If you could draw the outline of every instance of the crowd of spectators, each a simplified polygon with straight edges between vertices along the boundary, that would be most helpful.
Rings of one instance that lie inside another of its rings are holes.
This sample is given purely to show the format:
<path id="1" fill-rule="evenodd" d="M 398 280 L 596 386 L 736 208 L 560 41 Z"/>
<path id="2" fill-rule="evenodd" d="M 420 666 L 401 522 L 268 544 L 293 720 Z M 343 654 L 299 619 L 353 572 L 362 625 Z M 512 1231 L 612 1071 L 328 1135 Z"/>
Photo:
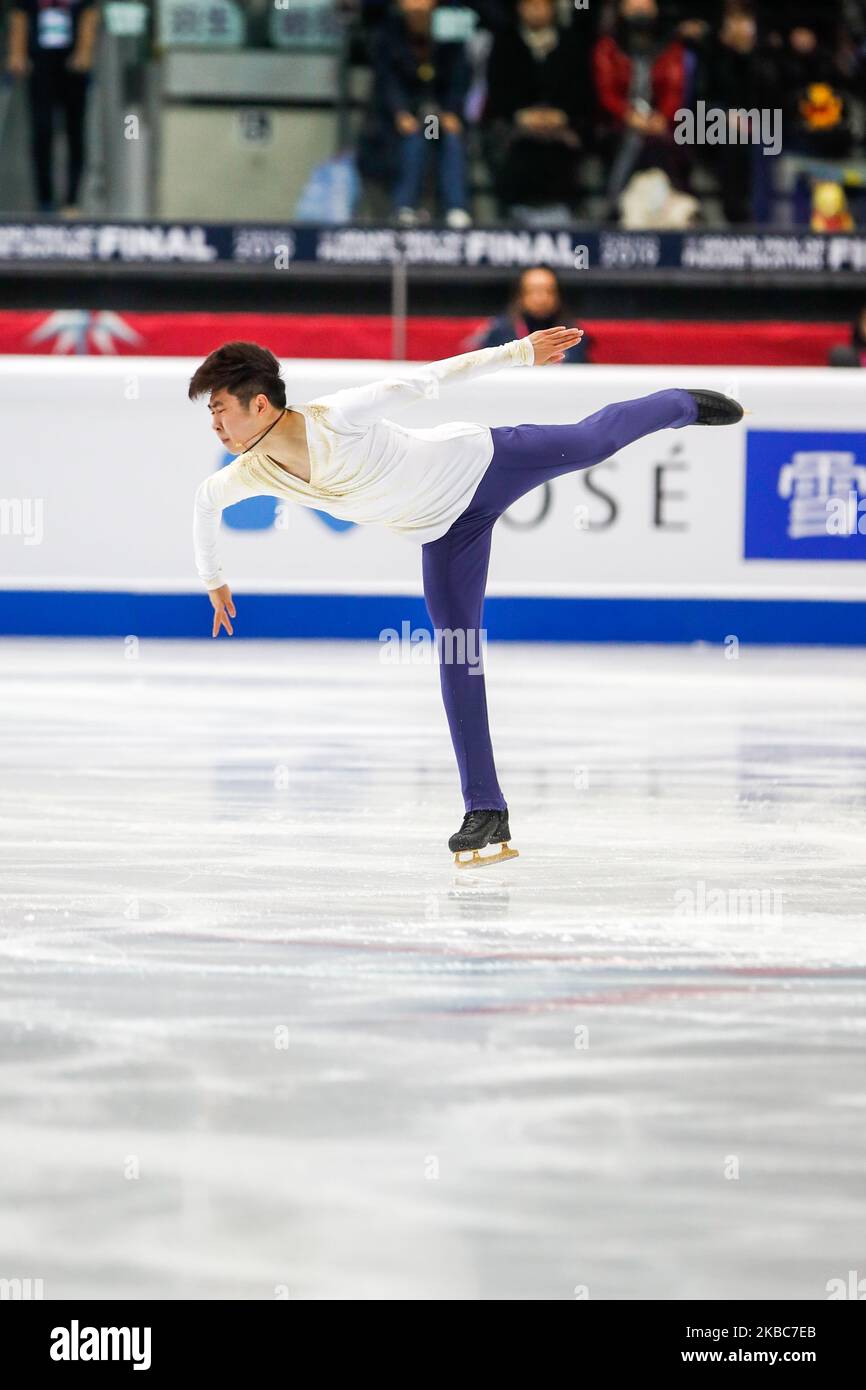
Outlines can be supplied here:
<path id="1" fill-rule="evenodd" d="M 585 215 L 591 197 L 597 217 L 633 226 L 670 213 L 691 222 L 702 220 L 708 189 L 725 221 L 732 225 L 783 220 L 829 230 L 852 225 L 844 187 L 846 162 L 855 166 L 850 183 L 863 183 L 863 97 L 866 86 L 866 0 L 531 0 L 361 0 L 363 34 L 372 70 L 372 99 L 359 133 L 357 156 L 360 173 L 388 192 L 393 219 L 408 227 L 431 216 L 423 191 L 430 161 L 434 162 L 439 215 L 452 227 L 468 226 L 473 217 L 471 167 L 480 167 L 500 219 L 514 221 Z M 785 216 L 775 219 L 777 152 L 802 157 L 794 172 L 793 196 Z M 682 112 L 724 113 L 714 130 L 682 126 Z M 743 112 L 763 112 L 763 124 Z"/>
<path id="2" fill-rule="evenodd" d="M 866 0 L 332 0 L 354 34 L 354 54 L 369 66 L 371 96 L 354 141 L 356 179 L 379 192 L 396 224 L 411 227 L 436 215 L 453 228 L 469 227 L 484 196 L 483 216 L 517 224 L 576 219 L 642 227 L 680 227 L 700 223 L 808 225 L 824 232 L 855 227 L 866 182 Z M 99 0 L 0 0 L 7 15 L 5 83 L 0 90 L 0 127 L 9 104 L 9 77 L 26 83 L 38 210 L 76 217 L 85 151 L 86 108 L 99 28 Z M 67 146 L 62 190 L 54 166 L 54 126 L 61 116 Z M 270 12 L 270 0 L 243 0 L 250 23 Z M 711 129 L 696 118 L 709 112 L 721 118 Z M 696 117 L 691 128 L 683 127 L 683 113 Z"/>

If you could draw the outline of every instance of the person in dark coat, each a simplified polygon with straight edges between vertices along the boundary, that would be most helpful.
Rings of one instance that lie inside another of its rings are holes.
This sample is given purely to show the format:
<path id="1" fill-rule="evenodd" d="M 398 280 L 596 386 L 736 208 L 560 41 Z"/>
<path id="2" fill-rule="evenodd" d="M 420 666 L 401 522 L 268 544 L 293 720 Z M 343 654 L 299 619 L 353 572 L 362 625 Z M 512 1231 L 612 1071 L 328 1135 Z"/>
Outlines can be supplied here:
<path id="1" fill-rule="evenodd" d="M 481 326 L 468 341 L 465 350 L 493 347 L 524 337 L 538 330 L 561 326 L 576 327 L 574 318 L 564 306 L 561 289 L 556 273 L 546 264 L 524 268 L 513 284 L 506 311 Z M 590 361 L 590 340 L 585 333 L 581 341 L 565 351 L 564 361 L 570 363 L 586 363 Z"/>
<path id="2" fill-rule="evenodd" d="M 827 365 L 835 367 L 866 367 L 866 305 L 862 305 L 859 310 L 852 326 L 851 332 L 850 345 L 838 345 L 830 349 Z"/>
<path id="3" fill-rule="evenodd" d="M 781 96 L 778 69 L 771 50 L 762 42 L 757 21 L 752 14 L 736 11 L 725 16 L 720 29 L 707 46 L 701 93 L 708 107 L 730 112 L 780 108 Z M 760 145 L 743 142 L 729 114 L 728 142 L 717 146 L 707 146 L 706 156 L 718 179 L 725 218 L 732 224 L 767 221 L 770 214 L 770 178 L 773 162 Z"/>
<path id="4" fill-rule="evenodd" d="M 573 209 L 579 194 L 579 164 L 591 108 L 589 77 L 589 45 L 581 42 L 583 29 L 577 22 L 564 29 L 557 21 L 554 0 L 517 0 L 513 24 L 495 35 L 487 66 L 487 89 L 482 128 L 484 149 L 503 216 L 512 204 L 536 205 L 558 203 Z"/>
<path id="5" fill-rule="evenodd" d="M 394 8 L 379 24 L 369 43 L 373 80 L 373 103 L 359 144 L 358 165 L 362 174 L 389 186 L 395 218 L 404 227 L 417 223 L 428 157 L 435 148 L 440 206 L 449 227 L 464 228 L 471 224 L 468 200 L 463 111 L 471 80 L 471 68 L 463 41 L 439 41 L 434 37 L 432 20 L 437 0 L 397 0 Z"/>
<path id="6" fill-rule="evenodd" d="M 813 6 L 789 6 L 787 22 L 784 26 L 784 42 L 778 57 L 785 103 L 785 148 L 799 151 L 812 156 L 832 159 L 848 157 L 852 146 L 852 133 L 846 80 L 833 51 L 833 27 L 826 16 L 815 15 Z"/>
<path id="7" fill-rule="evenodd" d="M 99 22 L 99 10 L 93 0 L 14 0 L 10 8 L 7 71 L 13 76 L 27 78 L 31 131 L 31 145 L 39 210 L 48 213 L 57 210 L 53 180 L 54 110 L 62 109 L 65 120 L 67 147 L 66 189 L 61 211 L 65 217 L 78 215 L 78 194 L 85 161 L 85 114 Z"/>

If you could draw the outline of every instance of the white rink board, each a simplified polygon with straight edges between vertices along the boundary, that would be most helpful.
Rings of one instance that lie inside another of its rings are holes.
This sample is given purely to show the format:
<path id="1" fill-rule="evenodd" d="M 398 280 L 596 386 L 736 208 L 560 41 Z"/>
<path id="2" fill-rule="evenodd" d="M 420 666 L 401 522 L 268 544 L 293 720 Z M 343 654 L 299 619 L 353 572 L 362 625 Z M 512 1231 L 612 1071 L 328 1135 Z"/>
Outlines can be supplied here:
<path id="1" fill-rule="evenodd" d="M 33 544 L 6 521 L 0 533 L 1 588 L 200 592 L 190 543 L 193 497 L 199 481 L 225 458 L 210 429 L 206 402 L 189 403 L 186 384 L 200 359 L 5 357 L 0 363 L 4 410 L 4 446 L 0 455 L 0 500 L 41 501 L 41 537 Z M 548 514 L 535 526 L 540 492 L 523 499 L 496 528 L 488 592 L 501 594 L 855 598 L 866 596 L 863 566 L 849 561 L 743 560 L 745 426 L 728 429 L 669 430 L 637 443 L 598 468 L 556 481 Z M 701 386 L 733 393 L 750 408 L 749 429 L 866 431 L 866 395 L 861 374 L 843 371 L 787 369 L 558 367 L 545 369 L 509 369 L 398 412 L 399 423 L 421 427 L 456 418 L 495 425 L 575 422 L 607 403 L 672 386 Z M 233 589 L 250 592 L 420 593 L 420 558 L 418 546 L 377 526 L 334 531 L 309 509 L 291 507 L 286 527 L 242 532 L 223 526 L 223 562 Z M 396 363 L 290 360 L 283 363 L 290 404 L 393 373 Z M 618 504 L 615 525 L 589 532 L 575 524 L 575 507 L 588 504 L 590 521 L 604 522 L 610 507 L 586 486 L 588 477 Z M 656 465 L 663 465 L 663 526 L 654 524 Z"/>

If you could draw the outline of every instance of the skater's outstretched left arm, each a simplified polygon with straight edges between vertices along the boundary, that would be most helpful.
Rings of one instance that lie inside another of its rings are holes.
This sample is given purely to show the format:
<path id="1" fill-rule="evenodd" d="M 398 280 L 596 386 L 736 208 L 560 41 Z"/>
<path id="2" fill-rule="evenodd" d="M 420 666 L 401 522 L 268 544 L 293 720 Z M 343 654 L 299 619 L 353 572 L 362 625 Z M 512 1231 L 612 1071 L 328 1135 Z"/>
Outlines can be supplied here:
<path id="1" fill-rule="evenodd" d="M 394 411 L 422 398 L 437 399 L 442 384 L 461 384 L 509 366 L 530 366 L 562 361 L 566 351 L 581 340 L 583 330 L 558 327 L 540 331 L 498 346 L 482 349 L 429 363 L 416 369 L 409 369 L 364 386 L 346 388 L 316 399 L 309 404 L 324 404 L 341 415 L 349 427 L 370 425 Z"/>
<path id="2" fill-rule="evenodd" d="M 223 508 L 249 497 L 260 494 L 241 477 L 242 461 L 237 459 L 234 463 L 220 469 L 203 480 L 196 491 L 193 518 L 193 540 L 196 568 L 200 579 L 206 588 L 214 610 L 212 636 L 216 637 L 223 626 L 230 637 L 234 633 L 229 619 L 236 616 L 235 606 L 219 559 L 218 540 Z"/>

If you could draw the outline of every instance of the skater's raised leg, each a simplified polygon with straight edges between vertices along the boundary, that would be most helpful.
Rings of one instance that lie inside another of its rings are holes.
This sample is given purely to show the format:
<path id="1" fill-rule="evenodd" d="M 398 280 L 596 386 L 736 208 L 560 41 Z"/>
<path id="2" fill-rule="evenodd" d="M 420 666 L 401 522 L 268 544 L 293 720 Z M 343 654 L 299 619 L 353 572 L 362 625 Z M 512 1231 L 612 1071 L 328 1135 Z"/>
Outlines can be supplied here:
<path id="1" fill-rule="evenodd" d="M 699 404 L 691 392 L 679 389 L 667 389 L 642 397 L 608 405 L 581 421 L 571 424 L 525 424 L 491 429 L 495 450 L 489 466 L 469 506 L 502 511 L 533 488 L 564 474 L 594 466 L 640 438 L 665 428 L 680 428 L 698 422 Z"/>

